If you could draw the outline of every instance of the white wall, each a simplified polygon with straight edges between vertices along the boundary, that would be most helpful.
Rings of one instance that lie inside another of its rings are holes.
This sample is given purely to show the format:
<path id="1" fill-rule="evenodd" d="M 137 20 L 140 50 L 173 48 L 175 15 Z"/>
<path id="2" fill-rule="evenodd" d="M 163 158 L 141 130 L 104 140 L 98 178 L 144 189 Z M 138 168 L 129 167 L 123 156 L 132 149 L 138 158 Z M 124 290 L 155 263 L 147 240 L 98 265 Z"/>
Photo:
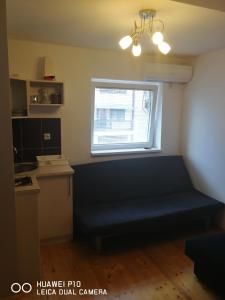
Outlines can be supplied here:
<path id="1" fill-rule="evenodd" d="M 10 293 L 10 286 L 12 282 L 16 281 L 17 275 L 17 263 L 16 265 L 17 251 L 15 221 L 14 182 L 12 144 L 11 121 L 10 114 L 9 91 L 9 82 L 7 50 L 6 21 L 6 9 L 4 0 L 0 0 L 0 76 L 0 128 L 1 132 L 0 151 L 0 246 L 0 297 L 4 296 Z"/>
<path id="2" fill-rule="evenodd" d="M 143 80 L 141 67 L 143 62 L 162 61 L 159 57 L 143 56 L 140 58 L 135 58 L 127 52 L 106 51 L 51 44 L 11 40 L 9 42 L 9 52 L 10 74 L 18 74 L 22 77 L 29 79 L 41 79 L 41 57 L 46 56 L 50 56 L 54 62 L 57 80 L 63 80 L 65 83 L 65 107 L 59 110 L 58 116 L 62 116 L 62 144 L 64 154 L 69 158 L 71 163 L 81 163 L 95 159 L 90 156 L 91 126 L 91 77 L 131 80 Z M 166 85 L 167 92 L 164 103 L 163 114 L 163 133 L 162 140 L 163 150 L 162 154 L 180 154 L 180 125 L 181 109 L 183 94 L 183 85 Z M 165 62 L 185 63 L 183 59 L 169 58 Z M 111 156 L 103 159 L 114 159 Z M 104 158 L 94 158 L 101 160 Z"/>
<path id="3" fill-rule="evenodd" d="M 183 113 L 184 126 L 182 136 L 182 150 L 195 185 L 202 191 L 225 203 L 225 49 L 202 55 L 198 58 L 194 70 L 194 75 L 193 79 L 187 87 L 185 93 L 185 99 Z"/>

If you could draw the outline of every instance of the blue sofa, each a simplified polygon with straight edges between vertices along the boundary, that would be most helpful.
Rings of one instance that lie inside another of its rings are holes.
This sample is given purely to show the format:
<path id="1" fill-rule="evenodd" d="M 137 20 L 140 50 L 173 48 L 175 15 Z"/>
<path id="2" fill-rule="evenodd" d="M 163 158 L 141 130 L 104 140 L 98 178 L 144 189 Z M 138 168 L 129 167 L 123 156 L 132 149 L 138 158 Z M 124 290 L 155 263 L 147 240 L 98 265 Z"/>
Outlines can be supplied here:
<path id="1" fill-rule="evenodd" d="M 73 166 L 74 170 L 74 239 L 78 238 L 80 234 L 84 234 L 91 238 L 95 239 L 97 248 L 101 248 L 101 242 L 103 238 L 115 235 L 128 234 L 137 234 L 141 232 L 159 230 L 169 226 L 201 220 L 209 226 L 211 218 L 223 207 L 223 204 L 203 194 L 194 188 L 181 156 L 159 156 L 155 157 L 149 157 L 117 160 L 93 163 Z"/>

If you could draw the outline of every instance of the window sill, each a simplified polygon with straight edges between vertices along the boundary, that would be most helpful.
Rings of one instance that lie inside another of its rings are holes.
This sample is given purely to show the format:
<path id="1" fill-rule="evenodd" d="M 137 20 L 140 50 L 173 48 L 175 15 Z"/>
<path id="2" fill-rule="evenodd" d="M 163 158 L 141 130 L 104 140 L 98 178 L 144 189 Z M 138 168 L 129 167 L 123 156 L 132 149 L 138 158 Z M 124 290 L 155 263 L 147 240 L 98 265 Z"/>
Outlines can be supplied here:
<path id="1" fill-rule="evenodd" d="M 94 156 L 100 156 L 115 155 L 132 154 L 137 154 L 154 153 L 160 153 L 161 151 L 161 149 L 156 148 L 146 149 L 142 148 L 139 148 L 135 149 L 124 149 L 106 150 L 101 150 L 91 151 L 91 155 Z"/>

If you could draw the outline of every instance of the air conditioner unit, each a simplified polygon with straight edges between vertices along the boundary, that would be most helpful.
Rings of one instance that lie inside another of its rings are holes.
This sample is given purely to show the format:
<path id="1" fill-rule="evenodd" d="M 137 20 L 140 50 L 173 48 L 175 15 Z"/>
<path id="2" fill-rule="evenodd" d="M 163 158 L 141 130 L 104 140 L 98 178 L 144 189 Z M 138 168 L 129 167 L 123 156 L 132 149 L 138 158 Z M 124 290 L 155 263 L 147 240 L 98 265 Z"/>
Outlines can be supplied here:
<path id="1" fill-rule="evenodd" d="M 193 71 L 192 66 L 184 65 L 167 64 L 159 63 L 143 63 L 142 68 L 142 76 L 143 80 L 166 82 L 175 83 L 188 83 L 192 78 Z"/>

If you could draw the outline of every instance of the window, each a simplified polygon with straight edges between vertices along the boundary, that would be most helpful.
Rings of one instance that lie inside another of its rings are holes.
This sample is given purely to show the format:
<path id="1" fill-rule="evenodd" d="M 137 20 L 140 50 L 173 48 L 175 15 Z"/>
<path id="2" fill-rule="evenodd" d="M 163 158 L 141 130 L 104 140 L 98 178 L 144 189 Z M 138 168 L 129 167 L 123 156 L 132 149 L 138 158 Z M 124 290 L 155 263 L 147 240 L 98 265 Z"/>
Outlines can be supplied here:
<path id="1" fill-rule="evenodd" d="M 92 82 L 93 107 L 92 118 L 92 146 L 91 151 L 93 154 L 104 153 L 111 153 L 135 150 L 135 151 L 148 149 L 149 150 L 153 148 L 154 144 L 154 139 L 157 104 L 157 95 L 158 97 L 159 84 L 155 83 L 137 82 L 93 79 Z"/>

